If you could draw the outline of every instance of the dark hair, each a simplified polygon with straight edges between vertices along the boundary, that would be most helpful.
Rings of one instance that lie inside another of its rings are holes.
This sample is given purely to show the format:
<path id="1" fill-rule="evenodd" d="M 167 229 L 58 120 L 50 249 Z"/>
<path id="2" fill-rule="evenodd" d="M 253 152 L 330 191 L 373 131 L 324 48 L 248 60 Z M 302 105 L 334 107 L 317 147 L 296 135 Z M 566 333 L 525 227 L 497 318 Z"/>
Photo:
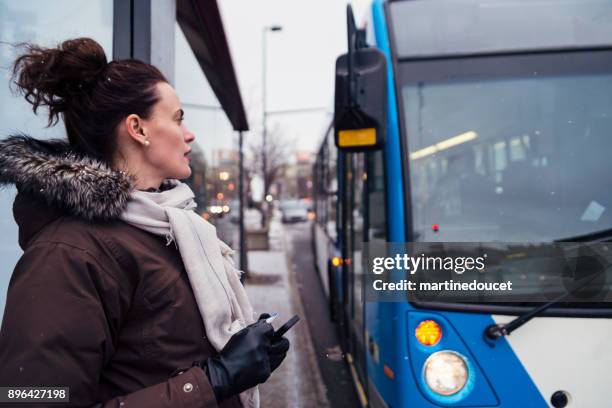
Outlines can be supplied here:
<path id="1" fill-rule="evenodd" d="M 160 99 L 155 89 L 156 84 L 168 81 L 161 72 L 152 65 L 133 59 L 108 62 L 105 53 L 100 44 L 89 38 L 80 38 L 65 41 L 56 48 L 45 48 L 31 44 L 25 44 L 26 52 L 17 58 L 13 67 L 13 80 L 32 107 L 35 114 L 40 106 L 48 107 L 48 126 L 56 124 L 61 114 L 64 121 L 70 145 L 78 152 L 98 158 L 110 165 L 117 146 L 116 128 L 123 119 L 131 114 L 136 114 L 144 118 L 148 118 L 155 103 Z"/>

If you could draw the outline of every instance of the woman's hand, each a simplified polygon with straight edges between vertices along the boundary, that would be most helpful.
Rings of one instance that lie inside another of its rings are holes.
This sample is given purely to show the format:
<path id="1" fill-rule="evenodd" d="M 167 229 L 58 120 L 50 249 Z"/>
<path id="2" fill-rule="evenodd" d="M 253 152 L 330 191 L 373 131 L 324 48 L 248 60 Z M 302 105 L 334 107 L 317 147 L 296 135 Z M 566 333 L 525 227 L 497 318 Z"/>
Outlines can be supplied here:
<path id="1" fill-rule="evenodd" d="M 266 381 L 272 372 L 270 354 L 272 347 L 272 338 L 274 331 L 272 325 L 264 321 L 260 320 L 233 335 L 220 353 L 203 361 L 201 365 L 208 377 L 216 397 L 220 401 L 230 396 L 235 395 Z"/>

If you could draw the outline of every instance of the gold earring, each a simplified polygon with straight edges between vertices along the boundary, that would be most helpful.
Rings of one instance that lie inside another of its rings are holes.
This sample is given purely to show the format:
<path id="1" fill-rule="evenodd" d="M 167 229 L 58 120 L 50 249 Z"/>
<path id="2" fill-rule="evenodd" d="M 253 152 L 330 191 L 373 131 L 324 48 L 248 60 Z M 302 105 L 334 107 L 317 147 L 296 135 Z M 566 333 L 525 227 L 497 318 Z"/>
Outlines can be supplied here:
<path id="1" fill-rule="evenodd" d="M 145 140 L 144 143 L 144 144 L 146 147 L 150 146 L 150 142 L 149 140 Z"/>

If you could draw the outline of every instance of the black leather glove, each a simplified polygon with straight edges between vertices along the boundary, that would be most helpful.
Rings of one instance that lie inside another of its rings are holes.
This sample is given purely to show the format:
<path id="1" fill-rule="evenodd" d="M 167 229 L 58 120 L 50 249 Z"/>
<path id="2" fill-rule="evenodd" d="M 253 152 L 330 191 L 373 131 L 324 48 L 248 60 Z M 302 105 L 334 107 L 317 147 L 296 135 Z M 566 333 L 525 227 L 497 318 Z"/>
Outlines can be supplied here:
<path id="1" fill-rule="evenodd" d="M 288 339 L 282 336 L 279 340 L 273 341 L 270 347 L 269 355 L 271 371 L 274 371 L 279 366 L 286 356 L 288 350 L 290 346 L 290 343 Z"/>
<path id="2" fill-rule="evenodd" d="M 223 349 L 217 356 L 211 357 L 200 363 L 208 377 L 217 400 L 220 401 L 230 396 L 238 394 L 267 380 L 271 373 L 271 360 L 269 354 L 271 347 L 274 330 L 271 324 L 262 320 L 250 325 L 233 335 Z"/>
<path id="3" fill-rule="evenodd" d="M 288 339 L 284 337 L 279 338 L 281 339 L 275 340 L 273 338 L 271 345 L 269 353 L 270 360 L 271 372 L 275 370 L 279 366 L 286 356 L 288 350 L 290 346 L 290 343 Z M 269 318 L 270 314 L 266 313 L 262 313 L 259 317 L 259 321 Z"/>

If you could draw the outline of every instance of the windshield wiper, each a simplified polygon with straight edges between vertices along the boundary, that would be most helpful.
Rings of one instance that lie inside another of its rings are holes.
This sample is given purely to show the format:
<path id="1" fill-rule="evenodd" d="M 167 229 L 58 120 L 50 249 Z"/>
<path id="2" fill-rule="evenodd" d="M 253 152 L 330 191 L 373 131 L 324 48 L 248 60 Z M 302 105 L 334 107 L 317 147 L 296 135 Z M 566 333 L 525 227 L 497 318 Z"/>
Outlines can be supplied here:
<path id="1" fill-rule="evenodd" d="M 612 240 L 612 228 L 610 228 L 588 233 L 559 239 L 554 240 L 553 242 L 578 242 L 601 241 L 607 241 Z"/>
<path id="2" fill-rule="evenodd" d="M 502 337 L 510 335 L 514 331 L 519 328 L 532 319 L 545 311 L 552 306 L 562 301 L 579 290 L 585 287 L 590 283 L 598 276 L 612 266 L 610 265 L 586 278 L 579 280 L 575 286 L 566 293 L 549 302 L 546 303 L 535 308 L 505 324 L 492 324 L 486 327 L 484 334 L 487 338 L 493 340 L 497 340 Z M 580 281 L 584 279 L 584 283 Z"/>

